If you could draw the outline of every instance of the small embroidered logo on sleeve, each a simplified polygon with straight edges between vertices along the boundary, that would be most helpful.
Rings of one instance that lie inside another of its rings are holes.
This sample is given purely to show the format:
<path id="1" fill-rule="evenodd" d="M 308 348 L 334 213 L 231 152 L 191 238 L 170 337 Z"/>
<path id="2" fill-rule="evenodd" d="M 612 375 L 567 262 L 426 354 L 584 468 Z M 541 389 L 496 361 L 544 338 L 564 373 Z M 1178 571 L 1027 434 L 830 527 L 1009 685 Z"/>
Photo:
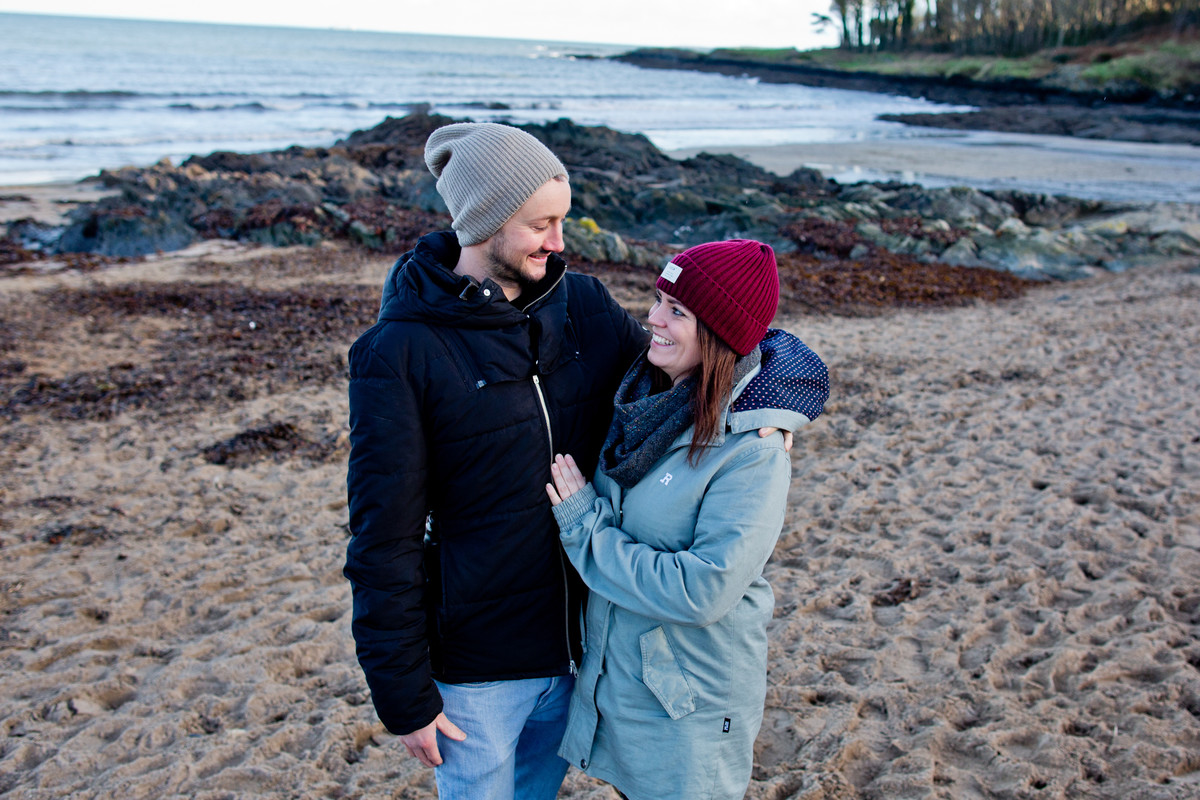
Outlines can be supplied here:
<path id="1" fill-rule="evenodd" d="M 723 726 L 722 729 L 723 733 L 729 733 L 731 728 L 731 718 L 724 718 Z"/>
<path id="2" fill-rule="evenodd" d="M 662 478 L 660 479 L 660 483 L 665 486 L 669 485 L 670 481 L 673 479 L 673 475 L 669 472 L 664 474 Z"/>

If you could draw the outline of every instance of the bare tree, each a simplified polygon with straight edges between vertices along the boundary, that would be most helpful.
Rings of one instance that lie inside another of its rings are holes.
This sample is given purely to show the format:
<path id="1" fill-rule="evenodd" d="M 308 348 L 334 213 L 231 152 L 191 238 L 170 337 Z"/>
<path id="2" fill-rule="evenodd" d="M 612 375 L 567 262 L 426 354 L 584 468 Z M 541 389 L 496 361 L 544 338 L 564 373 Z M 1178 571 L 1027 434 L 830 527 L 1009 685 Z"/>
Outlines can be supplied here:
<path id="1" fill-rule="evenodd" d="M 1200 11 L 1195 0 L 925 0 L 923 10 L 918 11 L 916 0 L 832 0 L 831 9 L 841 27 L 841 47 L 849 49 L 903 49 L 916 47 L 966 53 L 1020 55 L 1043 48 L 1086 43 L 1119 32 L 1128 31 L 1155 24 L 1172 23 L 1177 29 L 1200 23 Z"/>

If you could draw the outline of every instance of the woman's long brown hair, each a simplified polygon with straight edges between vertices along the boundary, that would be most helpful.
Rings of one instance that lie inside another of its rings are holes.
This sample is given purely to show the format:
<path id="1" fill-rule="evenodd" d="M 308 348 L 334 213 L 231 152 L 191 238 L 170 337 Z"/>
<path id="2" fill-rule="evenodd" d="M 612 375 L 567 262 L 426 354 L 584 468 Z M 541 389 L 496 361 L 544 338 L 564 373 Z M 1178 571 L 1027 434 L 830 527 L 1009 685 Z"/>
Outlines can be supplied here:
<path id="1" fill-rule="evenodd" d="M 722 411 L 733 390 L 733 378 L 737 354 L 697 318 L 697 330 L 701 361 L 696 373 L 697 384 L 693 392 L 692 403 L 695 430 L 688 454 L 689 463 L 694 467 L 699 461 L 705 448 L 717 438 L 721 431 L 723 420 Z"/>
<path id="2" fill-rule="evenodd" d="M 723 421 L 721 412 L 733 389 L 733 377 L 737 354 L 714 333 L 710 328 L 697 318 L 697 337 L 701 360 L 694 374 L 696 381 L 691 400 L 694 422 L 694 434 L 688 453 L 688 462 L 694 466 L 698 463 L 706 447 L 718 437 Z M 663 372 L 655 367 L 652 373 L 652 391 L 656 392 L 671 388 L 671 379 Z"/>

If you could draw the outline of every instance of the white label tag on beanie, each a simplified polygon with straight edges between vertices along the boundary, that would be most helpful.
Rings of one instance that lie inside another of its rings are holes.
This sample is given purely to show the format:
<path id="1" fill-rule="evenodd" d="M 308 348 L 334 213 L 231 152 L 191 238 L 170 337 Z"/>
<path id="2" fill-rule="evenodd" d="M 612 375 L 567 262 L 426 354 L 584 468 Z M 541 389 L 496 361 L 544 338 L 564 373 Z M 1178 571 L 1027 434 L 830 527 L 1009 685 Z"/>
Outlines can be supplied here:
<path id="1" fill-rule="evenodd" d="M 668 262 L 664 268 L 661 276 L 668 282 L 675 283 L 682 271 L 681 267 L 673 262 Z"/>

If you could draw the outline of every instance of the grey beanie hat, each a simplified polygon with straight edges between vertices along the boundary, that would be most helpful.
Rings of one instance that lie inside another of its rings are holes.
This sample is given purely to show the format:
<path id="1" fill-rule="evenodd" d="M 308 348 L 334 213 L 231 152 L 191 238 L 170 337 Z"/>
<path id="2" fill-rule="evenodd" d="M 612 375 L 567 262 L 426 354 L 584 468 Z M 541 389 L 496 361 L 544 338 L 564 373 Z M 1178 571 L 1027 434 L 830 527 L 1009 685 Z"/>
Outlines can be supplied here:
<path id="1" fill-rule="evenodd" d="M 465 247 L 485 241 L 495 234 L 543 184 L 559 175 L 567 176 L 567 169 L 550 150 L 532 135 L 515 127 L 494 123 L 458 123 L 439 128 L 430 135 L 425 148 L 425 162 L 437 181 L 436 188 L 451 212 L 460 245 Z"/>

